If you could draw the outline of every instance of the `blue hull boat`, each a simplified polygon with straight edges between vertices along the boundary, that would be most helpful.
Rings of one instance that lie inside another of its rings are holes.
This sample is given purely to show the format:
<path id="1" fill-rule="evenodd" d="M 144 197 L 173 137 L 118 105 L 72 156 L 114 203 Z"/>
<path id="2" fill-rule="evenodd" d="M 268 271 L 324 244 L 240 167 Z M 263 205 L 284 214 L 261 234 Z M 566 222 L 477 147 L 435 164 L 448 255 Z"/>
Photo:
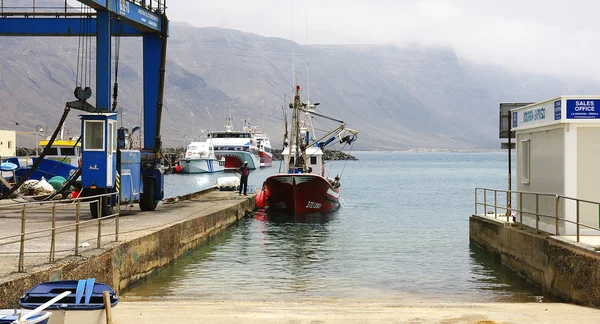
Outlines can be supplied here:
<path id="1" fill-rule="evenodd" d="M 31 175 L 29 179 L 35 180 L 39 180 L 43 177 L 48 180 L 56 176 L 60 176 L 66 179 L 68 179 L 71 173 L 74 173 L 77 169 L 76 167 L 69 164 L 58 161 L 47 159 L 43 159 L 38 167 Z M 20 166 L 18 158 L 10 158 L 5 161 L 19 166 L 15 171 L 15 176 L 19 179 L 23 178 L 31 168 L 28 166 Z M 33 158 L 33 164 L 37 159 L 38 158 Z"/>
<path id="2" fill-rule="evenodd" d="M 22 308 L 29 309 L 34 309 L 62 293 L 66 291 L 72 292 L 59 302 L 49 306 L 47 310 L 95 310 L 104 309 L 103 292 L 108 290 L 110 297 L 110 303 L 112 307 L 116 306 L 118 302 L 118 297 L 114 291 L 109 285 L 101 283 L 97 283 L 91 278 L 86 280 L 67 280 L 41 283 L 36 285 L 24 294 L 19 300 L 19 304 Z"/>

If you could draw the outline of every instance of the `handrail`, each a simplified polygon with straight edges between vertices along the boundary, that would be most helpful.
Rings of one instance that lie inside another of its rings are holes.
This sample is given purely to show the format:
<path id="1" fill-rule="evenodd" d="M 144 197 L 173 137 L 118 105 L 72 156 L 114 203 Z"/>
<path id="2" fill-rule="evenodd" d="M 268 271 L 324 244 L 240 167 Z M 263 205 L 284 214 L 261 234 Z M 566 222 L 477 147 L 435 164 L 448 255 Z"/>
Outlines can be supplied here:
<path id="1" fill-rule="evenodd" d="M 74 250 L 76 255 L 79 255 L 79 240 L 81 228 L 89 227 L 96 223 L 98 228 L 96 248 L 101 248 L 101 236 L 107 236 L 102 234 L 102 221 L 109 219 L 115 219 L 115 241 L 119 241 L 119 225 L 120 209 L 119 192 L 102 194 L 92 196 L 80 197 L 74 199 L 37 202 L 29 202 L 0 206 L 0 210 L 9 208 L 11 212 L 17 212 L 21 214 L 21 229 L 20 234 L 13 235 L 5 237 L 1 237 L 0 241 L 4 241 L 19 238 L 18 240 L 0 243 L 0 246 L 10 245 L 20 243 L 19 250 L 18 272 L 24 272 L 25 242 L 50 237 L 49 262 L 51 263 L 55 261 L 56 245 L 56 235 L 59 234 L 69 233 L 74 226 L 75 244 Z M 25 229 L 27 211 L 51 210 L 51 228 L 27 232 Z M 63 207 L 72 206 L 75 205 L 75 222 L 71 224 L 56 226 L 56 212 Z M 99 218 L 85 221 L 80 221 L 80 208 L 82 203 L 88 205 L 97 204 Z M 101 208 L 103 199 L 107 199 L 112 196 L 116 196 L 117 202 L 117 207 L 116 212 L 105 216 L 101 215 Z M 46 235 L 38 235 L 38 234 L 49 233 Z M 71 249 L 70 249 L 61 252 L 70 251 Z"/>
<path id="2" fill-rule="evenodd" d="M 474 192 L 475 194 L 475 215 L 479 215 L 478 210 L 478 206 L 483 206 L 484 210 L 483 215 L 487 215 L 488 208 L 492 207 L 494 210 L 494 218 L 498 219 L 498 209 L 506 210 L 506 222 L 510 222 L 511 211 L 517 211 L 519 216 L 518 224 L 522 230 L 523 226 L 523 215 L 530 215 L 535 216 L 535 229 L 537 233 L 541 232 L 539 225 L 540 217 L 555 219 L 555 231 L 554 235 L 560 236 L 560 221 L 567 223 L 576 225 L 576 241 L 580 243 L 580 227 L 595 230 L 600 232 L 600 227 L 581 223 L 580 218 L 580 207 L 581 203 L 591 204 L 596 205 L 600 211 L 600 202 L 570 197 L 553 193 L 530 192 L 477 187 Z M 576 217 L 575 221 L 569 219 L 565 216 L 560 218 L 560 200 L 564 202 L 571 201 L 576 203 Z M 539 197 L 552 197 L 554 200 L 554 215 L 540 212 Z M 523 205 L 523 195 L 528 196 L 535 196 L 535 211 L 528 210 L 524 210 Z M 497 196 L 498 192 L 502 193 L 506 193 L 506 206 L 499 205 Z M 519 196 L 519 204 L 518 208 L 513 208 L 512 199 L 513 194 Z M 492 191 L 494 195 L 494 200 L 493 204 L 487 202 L 487 197 Z M 478 200 L 481 191 L 483 194 L 483 202 Z M 517 223 L 516 217 L 514 217 L 512 222 Z"/>

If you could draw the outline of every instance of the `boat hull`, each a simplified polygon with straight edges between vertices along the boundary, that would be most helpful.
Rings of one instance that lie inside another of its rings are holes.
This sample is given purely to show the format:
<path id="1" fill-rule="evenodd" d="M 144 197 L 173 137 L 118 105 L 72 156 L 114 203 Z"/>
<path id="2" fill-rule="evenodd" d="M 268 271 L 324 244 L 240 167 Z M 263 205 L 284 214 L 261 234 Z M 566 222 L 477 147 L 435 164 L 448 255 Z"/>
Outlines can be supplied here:
<path id="1" fill-rule="evenodd" d="M 270 153 L 263 151 L 259 151 L 260 165 L 262 167 L 271 167 L 272 165 L 272 161 L 273 161 L 271 153 Z"/>
<path id="2" fill-rule="evenodd" d="M 281 212 L 290 215 L 300 215 L 314 213 L 319 213 L 323 214 L 331 212 L 337 209 L 340 205 L 340 193 L 339 188 L 333 188 L 329 181 L 323 177 L 313 174 L 278 174 L 268 177 L 265 181 L 264 185 L 266 198 L 266 203 L 269 211 Z"/>
<path id="3" fill-rule="evenodd" d="M 248 162 L 248 167 L 252 170 L 259 169 L 260 165 L 259 155 L 245 151 L 219 151 L 215 150 L 215 154 L 218 158 L 225 157 L 225 170 L 234 170 L 242 166 L 244 161 Z"/>
<path id="4" fill-rule="evenodd" d="M 210 159 L 201 159 L 191 160 L 182 159 L 180 162 L 181 169 L 180 173 L 186 173 L 190 174 L 195 173 L 211 173 L 220 172 L 224 171 L 224 164 L 218 160 Z"/>

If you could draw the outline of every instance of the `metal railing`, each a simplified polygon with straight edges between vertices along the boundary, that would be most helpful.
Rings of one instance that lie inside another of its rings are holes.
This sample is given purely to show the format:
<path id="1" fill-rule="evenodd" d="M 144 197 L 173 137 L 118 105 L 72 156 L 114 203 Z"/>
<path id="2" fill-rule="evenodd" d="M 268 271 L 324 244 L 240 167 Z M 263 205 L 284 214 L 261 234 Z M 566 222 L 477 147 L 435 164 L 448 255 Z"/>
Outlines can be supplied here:
<path id="1" fill-rule="evenodd" d="M 92 227 L 95 223 L 97 227 L 96 246 L 99 250 L 102 246 L 102 229 L 103 221 L 114 218 L 115 224 L 114 240 L 119 242 L 119 217 L 120 219 L 119 197 L 118 193 L 109 193 L 94 196 L 80 197 L 74 199 L 10 204 L 0 206 L 0 212 L 7 215 L 14 214 L 20 215 L 20 233 L 4 237 L 0 237 L 0 247 L 11 245 L 19 244 L 18 261 L 18 272 L 24 272 L 25 264 L 25 245 L 27 241 L 37 240 L 46 238 L 50 238 L 50 246 L 46 253 L 49 255 L 49 263 L 55 263 L 56 247 L 56 239 L 58 234 L 73 233 L 75 242 L 74 247 L 61 252 L 67 252 L 74 251 L 75 256 L 79 255 L 81 228 Z M 49 211 L 51 214 L 51 227 L 44 229 L 26 232 L 26 228 L 27 220 L 34 221 L 33 217 L 28 218 L 28 213 Z M 64 225 L 56 226 L 57 218 L 57 212 L 62 209 L 73 208 L 73 204 L 75 208 L 75 217 L 74 222 Z M 98 218 L 89 220 L 81 221 L 81 205 L 88 206 L 92 204 L 96 204 Z M 102 217 L 102 211 L 103 201 L 114 195 L 117 200 L 116 208 L 114 213 Z M 41 253 L 38 251 L 30 253 Z"/>
<path id="2" fill-rule="evenodd" d="M 489 207 L 494 209 L 494 218 L 506 218 L 507 223 L 511 221 L 512 211 L 516 211 L 519 217 L 514 217 L 513 222 L 518 224 L 521 229 L 523 228 L 523 216 L 528 215 L 535 217 L 535 227 L 536 233 L 541 233 L 540 226 L 540 219 L 545 218 L 554 219 L 555 233 L 544 232 L 560 236 L 560 223 L 561 221 L 575 225 L 576 229 L 576 241 L 580 243 L 580 237 L 581 227 L 597 231 L 600 233 L 600 215 L 599 218 L 599 226 L 591 226 L 581 222 L 581 204 L 590 204 L 594 206 L 595 210 L 600 211 L 600 202 L 597 202 L 554 194 L 533 192 L 513 191 L 485 188 L 475 188 L 475 215 L 479 215 L 478 206 L 483 206 L 484 210 L 482 215 L 487 215 Z M 540 212 L 540 198 L 552 199 L 554 209 L 552 213 L 544 212 Z M 561 209 L 565 209 L 568 204 L 574 204 L 575 210 L 575 221 L 567 218 L 564 210 L 561 214 Z M 535 211 L 527 210 L 523 208 L 524 197 L 534 197 L 535 207 Z M 498 200 L 498 193 L 505 194 L 505 204 L 503 205 Z M 513 195 L 518 196 L 518 208 L 513 208 Z M 493 192 L 493 203 L 488 203 L 488 196 Z M 480 193 L 483 193 L 483 203 L 478 199 Z M 498 210 L 505 212 L 505 215 L 498 216 Z"/>

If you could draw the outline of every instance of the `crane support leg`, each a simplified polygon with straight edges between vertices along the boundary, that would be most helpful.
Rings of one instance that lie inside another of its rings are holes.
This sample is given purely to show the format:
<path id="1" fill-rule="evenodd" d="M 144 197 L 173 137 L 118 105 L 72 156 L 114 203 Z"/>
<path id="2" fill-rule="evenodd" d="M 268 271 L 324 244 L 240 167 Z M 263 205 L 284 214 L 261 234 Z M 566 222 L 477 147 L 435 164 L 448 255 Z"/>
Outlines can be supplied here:
<path id="1" fill-rule="evenodd" d="M 109 11 L 98 11 L 97 16 L 97 40 L 96 44 L 97 48 L 97 57 L 96 66 L 97 70 L 96 103 L 96 109 L 103 112 L 109 112 L 111 105 L 111 19 Z"/>

